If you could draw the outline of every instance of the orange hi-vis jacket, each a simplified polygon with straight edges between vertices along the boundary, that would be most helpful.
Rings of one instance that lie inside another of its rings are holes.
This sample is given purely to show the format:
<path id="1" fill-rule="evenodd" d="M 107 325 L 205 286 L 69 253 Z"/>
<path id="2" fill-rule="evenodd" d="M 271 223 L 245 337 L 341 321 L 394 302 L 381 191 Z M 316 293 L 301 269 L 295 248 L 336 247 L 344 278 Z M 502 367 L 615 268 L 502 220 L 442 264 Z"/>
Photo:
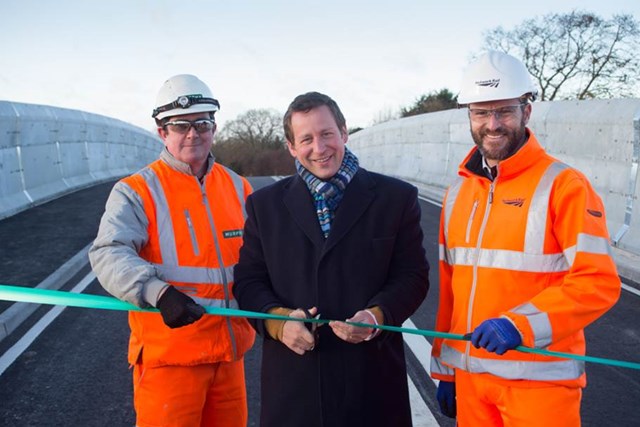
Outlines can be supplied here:
<path id="1" fill-rule="evenodd" d="M 195 176 L 176 169 L 165 160 L 173 161 L 163 152 L 164 157 L 121 181 L 139 196 L 146 216 L 147 242 L 139 249 L 139 256 L 152 265 L 158 278 L 174 286 L 203 306 L 238 308 L 231 290 L 233 283 L 233 269 L 238 260 L 245 215 L 244 207 L 246 198 L 252 189 L 245 179 L 210 159 L 209 169 L 201 184 Z M 129 363 L 135 364 L 141 352 L 145 366 L 192 365 L 237 360 L 253 345 L 255 333 L 246 319 L 206 315 L 193 324 L 172 330 L 164 324 L 160 314 L 131 311 L 129 315 L 131 334 L 129 346 Z"/>
<path id="2" fill-rule="evenodd" d="M 459 168 L 459 178 L 447 191 L 442 210 L 439 241 L 440 300 L 435 330 L 457 334 L 471 333 L 483 320 L 504 316 L 510 319 L 522 334 L 522 346 L 585 355 L 585 343 L 583 329 L 610 308 L 618 300 L 621 285 L 611 253 L 603 203 L 584 175 L 546 154 L 533 134 L 527 129 L 529 139 L 515 155 L 500 162 L 496 179 L 492 182 L 482 171 L 482 157 L 477 148 L 472 149 Z M 431 367 L 432 377 L 447 381 L 454 381 L 454 368 L 474 373 L 487 373 L 514 386 L 531 386 L 529 380 L 575 387 L 585 387 L 584 362 L 510 350 L 502 356 L 473 347 L 469 341 L 436 339 L 433 346 Z"/>

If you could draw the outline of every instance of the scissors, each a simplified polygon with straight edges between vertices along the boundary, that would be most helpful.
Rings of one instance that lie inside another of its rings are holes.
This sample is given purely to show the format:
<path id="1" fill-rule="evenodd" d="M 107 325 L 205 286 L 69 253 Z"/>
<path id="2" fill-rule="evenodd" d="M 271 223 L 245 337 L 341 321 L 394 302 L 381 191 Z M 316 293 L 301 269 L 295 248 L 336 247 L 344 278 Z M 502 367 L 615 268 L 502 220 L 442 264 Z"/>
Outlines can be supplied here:
<path id="1" fill-rule="evenodd" d="M 318 329 L 319 323 L 317 322 L 305 322 L 305 325 L 307 328 L 312 334 L 314 338 L 314 345 L 312 349 L 313 349 L 317 346 L 319 339 L 319 333 Z M 316 316 L 312 316 L 310 312 L 306 309 L 301 309 L 303 310 L 307 319 L 320 319 L 320 314 L 319 312 Z"/>

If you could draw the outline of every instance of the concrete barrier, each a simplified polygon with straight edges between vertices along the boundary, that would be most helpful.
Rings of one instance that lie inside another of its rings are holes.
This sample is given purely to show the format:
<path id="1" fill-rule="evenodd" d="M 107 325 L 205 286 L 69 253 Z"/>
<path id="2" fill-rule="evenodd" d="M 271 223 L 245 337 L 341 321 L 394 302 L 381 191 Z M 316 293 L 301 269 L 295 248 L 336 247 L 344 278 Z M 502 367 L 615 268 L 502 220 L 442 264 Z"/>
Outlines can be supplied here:
<path id="1" fill-rule="evenodd" d="M 132 173 L 157 158 L 162 145 L 160 140 L 150 132 L 116 119 L 85 112 L 47 106 L 0 101 L 0 219 L 72 191 Z M 638 163 L 640 156 L 640 99 L 535 102 L 529 125 L 548 152 L 586 174 L 604 201 L 607 213 L 607 221 L 621 275 L 640 283 L 640 220 L 638 197 Z M 456 176 L 459 163 L 473 145 L 470 135 L 466 110 L 448 110 L 386 122 L 363 130 L 350 136 L 349 145 L 358 156 L 364 167 L 412 182 L 427 197 L 440 201 L 446 189 Z"/>
<path id="2" fill-rule="evenodd" d="M 640 254 L 640 218 L 638 198 L 638 161 L 640 157 L 640 99 L 538 102 L 533 104 L 533 112 L 529 125 L 547 152 L 583 172 L 603 199 L 606 208 L 608 228 L 616 251 L 617 260 L 629 259 L 630 269 L 638 260 L 635 256 Z M 473 145 L 466 110 L 448 110 L 390 121 L 365 129 L 350 136 L 349 146 L 359 158 L 363 167 L 407 180 L 417 186 L 421 193 L 440 202 L 446 189 L 457 175 L 458 165 Z M 634 272 L 627 272 L 625 277 L 640 282 L 640 275 Z M 627 268 L 621 260 L 620 270 Z"/>
<path id="3" fill-rule="evenodd" d="M 86 112 L 49 106 L 0 101 L 0 219 L 4 218 L 69 192 L 134 172 L 157 157 L 162 147 L 160 139 L 148 131 L 116 119 Z"/>

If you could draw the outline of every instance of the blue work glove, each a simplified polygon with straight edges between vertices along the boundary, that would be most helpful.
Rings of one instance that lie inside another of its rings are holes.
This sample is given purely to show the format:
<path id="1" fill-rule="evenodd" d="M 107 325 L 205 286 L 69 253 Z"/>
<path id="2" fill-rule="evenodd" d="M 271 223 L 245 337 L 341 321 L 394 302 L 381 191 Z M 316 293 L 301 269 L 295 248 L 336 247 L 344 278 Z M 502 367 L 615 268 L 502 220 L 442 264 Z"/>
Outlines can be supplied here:
<path id="1" fill-rule="evenodd" d="M 456 399 L 456 395 L 455 382 L 441 381 L 439 383 L 436 396 L 440 407 L 441 413 L 446 416 L 451 418 L 455 418 L 457 413 Z"/>
<path id="2" fill-rule="evenodd" d="M 471 336 L 471 342 L 477 348 L 483 347 L 490 352 L 494 352 L 499 355 L 503 354 L 508 350 L 518 347 L 522 343 L 522 338 L 519 332 L 509 320 L 504 318 L 496 318 L 486 320 L 479 325 L 473 332 Z"/>
<path id="3" fill-rule="evenodd" d="M 169 286 L 157 302 L 157 306 L 162 316 L 164 323 L 170 328 L 179 328 L 190 324 L 200 319 L 205 312 L 204 308 L 196 303 L 193 299 L 178 290 L 174 286 Z"/>

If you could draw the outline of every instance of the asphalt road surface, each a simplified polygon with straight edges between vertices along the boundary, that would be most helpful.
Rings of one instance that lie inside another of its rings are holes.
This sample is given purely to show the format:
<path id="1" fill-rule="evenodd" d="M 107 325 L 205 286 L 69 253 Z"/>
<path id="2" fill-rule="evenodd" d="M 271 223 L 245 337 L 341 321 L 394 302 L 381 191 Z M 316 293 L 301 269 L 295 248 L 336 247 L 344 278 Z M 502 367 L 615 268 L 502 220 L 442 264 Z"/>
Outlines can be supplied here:
<path id="1" fill-rule="evenodd" d="M 0 342 L 0 426 L 132 426 L 135 420 L 132 404 L 131 375 L 126 360 L 128 332 L 126 313 L 103 310 L 41 306 L 25 321 Z M 106 198 L 113 182 L 76 192 L 0 221 L 0 284 L 34 287 L 55 272 L 66 262 L 88 245 L 95 236 Z M 583 425 L 596 427 L 613 425 L 640 426 L 640 371 L 587 363 L 588 385 L 583 394 L 582 411 Z M 599 357 L 638 362 L 640 345 L 640 294 L 623 291 L 621 298 L 613 309 L 587 329 L 588 355 Z M 422 337 L 407 337 L 407 357 L 410 379 L 415 388 L 415 426 L 453 426 L 454 422 L 439 415 L 435 401 L 435 387 L 422 366 L 428 361 L 429 342 Z M 424 243 L 432 269 L 430 274 L 431 288 L 428 296 L 411 320 L 417 328 L 432 330 L 438 298 L 437 275 L 437 232 L 440 209 L 438 205 L 422 201 L 422 226 L 425 233 Z M 258 426 L 260 338 L 246 357 L 246 369 L 250 426 Z M 63 291 L 86 286 L 85 293 L 107 295 L 92 276 L 87 264 L 62 285 Z M 272 182 L 271 178 L 251 178 L 252 184 L 257 188 Z M 0 301 L 0 312 L 9 308 L 11 303 Z"/>

